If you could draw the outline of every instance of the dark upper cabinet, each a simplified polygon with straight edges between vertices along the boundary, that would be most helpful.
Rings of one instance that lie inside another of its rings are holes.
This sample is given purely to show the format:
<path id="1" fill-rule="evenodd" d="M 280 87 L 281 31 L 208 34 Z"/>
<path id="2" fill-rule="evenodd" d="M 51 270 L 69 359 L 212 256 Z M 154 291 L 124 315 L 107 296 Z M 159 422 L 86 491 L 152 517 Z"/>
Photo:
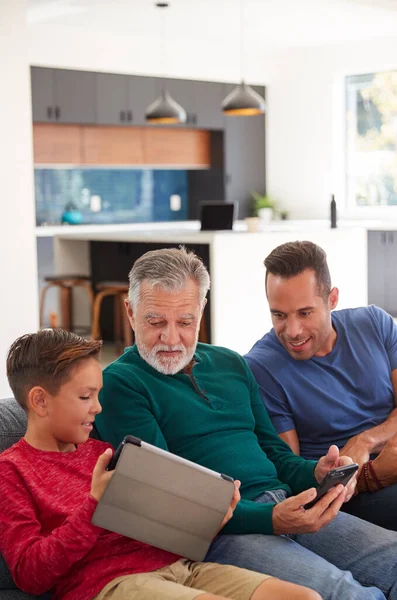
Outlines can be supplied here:
<path id="1" fill-rule="evenodd" d="M 149 104 L 155 100 L 155 83 L 154 78 L 102 73 L 96 73 L 96 90 L 97 124 L 104 125 L 134 125 L 136 126 L 145 124 L 145 113 Z"/>
<path id="2" fill-rule="evenodd" d="M 110 125 L 127 124 L 128 96 L 128 76 L 116 74 L 97 73 L 96 78 L 96 118 L 97 124 L 106 125 Z"/>
<path id="3" fill-rule="evenodd" d="M 265 115 L 255 116 L 223 116 L 224 132 L 225 190 L 226 200 L 239 203 L 238 217 L 242 219 L 252 214 L 252 204 L 251 191 L 257 191 L 262 194 L 265 190 Z M 236 86 L 229 84 L 225 84 L 224 88 L 225 96 Z M 264 87 L 253 87 L 259 93 L 264 96 Z"/>
<path id="4" fill-rule="evenodd" d="M 32 115 L 33 121 L 38 122 L 55 121 L 54 81 L 52 69 L 45 68 L 31 67 L 31 74 L 32 108 Z"/>
<path id="5" fill-rule="evenodd" d="M 32 67 L 31 71 L 32 93 L 32 107 L 33 121 L 68 123 L 95 123 L 96 114 L 95 105 L 95 73 L 58 69 Z"/>
<path id="6" fill-rule="evenodd" d="M 92 72 L 54 69 L 54 90 L 56 105 L 56 117 L 59 122 L 66 123 L 78 123 L 93 124 L 96 120 L 96 108 L 95 104 L 96 96 L 96 90 L 95 86 L 96 74 Z"/>
<path id="7" fill-rule="evenodd" d="M 221 109 L 221 105 L 224 98 L 224 85 L 223 83 L 195 81 L 193 83 L 194 101 L 196 108 L 195 110 L 197 117 L 195 125 L 200 128 L 216 130 L 219 129 L 223 129 L 223 114 Z"/>
<path id="8" fill-rule="evenodd" d="M 128 117 L 130 117 L 133 125 L 142 125 L 146 124 L 145 117 L 145 113 L 148 107 L 156 98 L 156 78 L 148 77 L 128 76 Z"/>
<path id="9" fill-rule="evenodd" d="M 156 90 L 156 97 L 160 94 L 163 87 L 168 91 L 174 100 L 184 108 L 187 114 L 186 123 L 172 125 L 175 127 L 182 127 L 195 128 L 197 121 L 197 113 L 194 95 L 194 82 L 189 80 L 174 79 L 168 78 L 163 80 L 158 79 L 155 86 Z"/>
<path id="10" fill-rule="evenodd" d="M 164 85 L 175 101 L 179 103 L 185 110 L 187 114 L 187 119 L 185 124 L 176 125 L 176 127 L 183 127 L 207 129 L 223 129 L 223 123 L 221 105 L 223 98 L 223 84 L 208 82 L 190 80 L 170 79 L 164 79 Z M 160 94 L 162 87 L 162 83 L 159 79 L 156 83 L 156 95 Z"/>

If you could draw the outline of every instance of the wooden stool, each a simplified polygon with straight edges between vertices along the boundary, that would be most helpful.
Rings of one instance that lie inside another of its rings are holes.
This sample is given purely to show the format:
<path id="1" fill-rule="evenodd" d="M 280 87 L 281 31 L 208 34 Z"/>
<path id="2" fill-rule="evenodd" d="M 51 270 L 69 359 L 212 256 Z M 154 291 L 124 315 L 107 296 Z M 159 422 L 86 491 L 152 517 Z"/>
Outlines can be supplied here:
<path id="1" fill-rule="evenodd" d="M 96 287 L 98 291 L 95 297 L 93 307 L 92 330 L 91 335 L 93 339 L 101 339 L 100 322 L 100 315 L 102 300 L 108 296 L 114 296 L 114 333 L 117 353 L 121 354 L 124 347 L 132 346 L 134 342 L 133 332 L 131 328 L 125 308 L 124 303 L 128 296 L 129 287 L 127 283 L 119 282 L 113 282 L 110 281 L 98 283 Z"/>
<path id="2" fill-rule="evenodd" d="M 205 316 L 203 312 L 202 318 L 200 324 L 199 332 L 198 341 L 204 343 L 209 343 L 207 329 L 206 325 Z"/>
<path id="3" fill-rule="evenodd" d="M 73 303 L 72 292 L 75 287 L 82 287 L 87 293 L 89 300 L 91 315 L 92 313 L 93 303 L 94 297 L 92 289 L 90 277 L 79 275 L 62 275 L 58 276 L 49 276 L 44 278 L 47 284 L 42 290 L 40 302 L 40 327 L 43 327 L 43 322 L 45 302 L 47 291 L 52 287 L 57 287 L 60 291 L 60 304 L 61 320 L 60 327 L 66 330 L 73 330 Z"/>

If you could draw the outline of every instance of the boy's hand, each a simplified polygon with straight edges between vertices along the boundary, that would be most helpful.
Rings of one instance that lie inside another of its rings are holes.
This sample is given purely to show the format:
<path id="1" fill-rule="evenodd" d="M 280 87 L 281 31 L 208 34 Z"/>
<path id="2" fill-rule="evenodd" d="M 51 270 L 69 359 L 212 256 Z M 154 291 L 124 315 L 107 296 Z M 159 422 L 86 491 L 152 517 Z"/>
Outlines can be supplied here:
<path id="1" fill-rule="evenodd" d="M 90 495 L 96 500 L 99 501 L 104 491 L 113 475 L 114 471 L 106 471 L 106 468 L 109 463 L 112 456 L 112 451 L 109 447 L 104 453 L 100 455 L 98 459 L 95 467 L 93 471 L 91 487 Z"/>
<path id="2" fill-rule="evenodd" d="M 217 535 L 219 532 L 230 519 L 232 518 L 234 510 L 236 507 L 241 498 L 239 490 L 241 483 L 238 479 L 234 481 L 235 486 L 234 493 L 227 511 L 223 519 L 217 532 Z"/>

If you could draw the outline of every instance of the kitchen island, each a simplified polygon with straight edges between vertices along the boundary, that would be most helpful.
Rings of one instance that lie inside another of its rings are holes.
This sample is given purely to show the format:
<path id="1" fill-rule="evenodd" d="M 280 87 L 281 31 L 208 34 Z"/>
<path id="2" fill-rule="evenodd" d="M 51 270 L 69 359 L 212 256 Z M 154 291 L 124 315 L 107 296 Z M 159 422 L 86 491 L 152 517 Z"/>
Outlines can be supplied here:
<path id="1" fill-rule="evenodd" d="M 130 250 L 184 244 L 190 248 L 203 250 L 211 278 L 209 310 L 210 336 L 211 343 L 228 347 L 241 353 L 247 352 L 255 341 L 271 328 L 271 321 L 265 294 L 265 272 L 263 261 L 269 252 L 278 245 L 293 240 L 310 240 L 322 246 L 327 253 L 333 284 L 340 288 L 340 308 L 353 307 L 367 304 L 367 229 L 359 224 L 330 229 L 327 222 L 286 221 L 273 223 L 266 231 L 251 233 L 244 231 L 244 225 L 238 222 L 233 231 L 200 232 L 198 222 L 189 222 L 180 224 L 128 225 L 57 227 L 37 228 L 39 255 L 41 243 L 52 244 L 53 254 L 52 268 L 56 275 L 75 273 L 93 276 L 93 270 L 98 270 L 98 264 L 108 263 L 104 271 L 109 275 L 120 269 L 120 257 L 124 255 L 122 278 L 127 281 L 128 271 L 133 264 L 127 261 Z M 77 321 L 81 323 L 89 323 L 89 314 L 85 297 L 76 291 L 74 308 Z M 106 279 L 121 279 L 118 275 Z M 100 250 L 101 258 L 96 256 Z"/>

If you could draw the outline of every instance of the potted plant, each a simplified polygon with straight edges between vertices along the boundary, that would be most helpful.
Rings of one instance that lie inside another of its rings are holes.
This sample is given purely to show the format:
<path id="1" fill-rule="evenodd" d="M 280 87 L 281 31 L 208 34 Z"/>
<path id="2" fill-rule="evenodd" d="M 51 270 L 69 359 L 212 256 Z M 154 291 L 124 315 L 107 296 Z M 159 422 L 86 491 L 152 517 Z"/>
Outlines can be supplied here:
<path id="1" fill-rule="evenodd" d="M 268 223 L 273 217 L 273 211 L 275 207 L 275 201 L 265 194 L 262 195 L 254 191 L 251 193 L 253 200 L 253 215 L 257 216 L 261 219 L 262 223 Z"/>

